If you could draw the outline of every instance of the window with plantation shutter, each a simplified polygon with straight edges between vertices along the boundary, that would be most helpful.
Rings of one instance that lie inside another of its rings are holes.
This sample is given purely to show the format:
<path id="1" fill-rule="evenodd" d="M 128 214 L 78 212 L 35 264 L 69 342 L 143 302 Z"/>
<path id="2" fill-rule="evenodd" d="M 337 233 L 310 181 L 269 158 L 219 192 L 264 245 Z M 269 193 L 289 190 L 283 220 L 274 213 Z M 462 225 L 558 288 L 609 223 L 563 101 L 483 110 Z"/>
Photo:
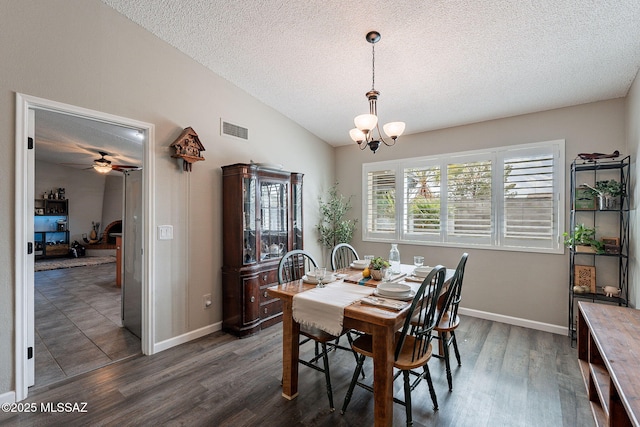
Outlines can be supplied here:
<path id="1" fill-rule="evenodd" d="M 363 165 L 363 223 L 363 241 L 391 241 L 431 245 L 454 246 L 552 253 L 563 253 L 562 230 L 564 219 L 564 140 L 559 140 L 467 152 L 366 164 Z"/>
<path id="2" fill-rule="evenodd" d="M 439 239 L 441 232 L 441 222 L 440 218 L 441 206 L 440 196 L 441 180 L 440 165 L 412 167 L 405 168 L 403 176 L 404 186 L 404 212 L 403 219 L 404 235 L 419 240 L 432 240 Z"/>
<path id="3" fill-rule="evenodd" d="M 448 163 L 447 168 L 447 236 L 449 241 L 484 243 L 490 243 L 492 232 L 492 160 L 470 161 L 462 163 Z"/>
<path id="4" fill-rule="evenodd" d="M 556 204 L 554 178 L 555 159 L 552 151 L 542 152 L 535 150 L 521 150 L 521 152 L 505 153 L 504 162 L 504 174 L 502 195 L 503 199 L 503 214 L 504 242 L 505 246 L 542 247 L 549 247 L 557 231 L 555 221 Z"/>
<path id="5" fill-rule="evenodd" d="M 381 237 L 388 236 L 394 236 L 396 231 L 396 178 L 395 169 L 385 169 L 381 170 L 372 170 L 366 171 L 366 202 L 365 204 L 367 213 L 366 220 L 366 232 L 371 236 L 377 235 Z"/>

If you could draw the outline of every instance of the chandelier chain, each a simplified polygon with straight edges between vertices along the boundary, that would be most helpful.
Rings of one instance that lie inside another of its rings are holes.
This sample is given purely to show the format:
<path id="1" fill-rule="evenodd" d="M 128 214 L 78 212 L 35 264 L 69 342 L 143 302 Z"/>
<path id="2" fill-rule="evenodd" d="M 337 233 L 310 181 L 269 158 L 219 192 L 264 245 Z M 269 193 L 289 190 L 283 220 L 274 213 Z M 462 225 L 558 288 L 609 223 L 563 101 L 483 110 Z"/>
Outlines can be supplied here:
<path id="1" fill-rule="evenodd" d="M 375 89 L 375 44 L 372 44 L 372 91 L 376 90 Z"/>

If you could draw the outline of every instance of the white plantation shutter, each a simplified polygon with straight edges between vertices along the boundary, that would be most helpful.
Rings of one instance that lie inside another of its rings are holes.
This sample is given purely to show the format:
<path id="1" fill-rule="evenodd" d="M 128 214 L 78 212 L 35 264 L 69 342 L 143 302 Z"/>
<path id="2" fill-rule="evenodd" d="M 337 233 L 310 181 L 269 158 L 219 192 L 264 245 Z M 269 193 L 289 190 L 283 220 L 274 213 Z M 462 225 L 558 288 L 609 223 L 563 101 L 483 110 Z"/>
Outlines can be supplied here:
<path id="1" fill-rule="evenodd" d="M 458 163 L 451 163 L 447 165 L 447 240 L 461 242 L 490 243 L 492 234 L 492 160 L 483 160 L 482 161 Z"/>
<path id="2" fill-rule="evenodd" d="M 364 164 L 363 171 L 363 239 L 371 241 L 392 241 L 418 244 L 556 253 L 563 253 L 562 232 L 564 221 L 564 154 L 565 140 L 518 145 L 459 153 Z"/>
<path id="3" fill-rule="evenodd" d="M 504 244 L 510 246 L 553 248 L 556 231 L 555 220 L 556 205 L 554 172 L 555 160 L 553 151 L 549 150 L 545 153 L 533 153 L 525 151 L 521 153 L 513 154 L 506 153 L 504 160 L 503 201 L 503 226 Z"/>
<path id="4" fill-rule="evenodd" d="M 440 178 L 441 174 L 439 165 L 405 168 L 403 176 L 404 187 L 403 234 L 405 238 L 413 240 L 439 240 L 441 233 L 441 208 L 440 189 L 441 185 Z"/>
<path id="5" fill-rule="evenodd" d="M 366 176 L 366 198 L 365 209 L 366 227 L 365 234 L 369 236 L 387 237 L 391 237 L 395 236 L 396 228 L 396 173 L 395 169 L 383 169 L 381 170 L 370 170 L 365 172 Z"/>

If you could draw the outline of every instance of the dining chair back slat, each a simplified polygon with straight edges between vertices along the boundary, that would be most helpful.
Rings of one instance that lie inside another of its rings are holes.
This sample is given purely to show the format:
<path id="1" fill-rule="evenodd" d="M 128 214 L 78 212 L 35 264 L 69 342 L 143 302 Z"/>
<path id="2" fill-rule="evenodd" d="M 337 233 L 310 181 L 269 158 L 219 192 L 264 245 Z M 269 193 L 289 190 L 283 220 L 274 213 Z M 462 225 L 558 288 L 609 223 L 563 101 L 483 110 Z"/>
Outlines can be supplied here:
<path id="1" fill-rule="evenodd" d="M 406 318 L 397 343 L 395 351 L 395 360 L 397 360 L 403 348 L 407 336 L 410 335 L 414 338 L 414 347 L 412 353 L 412 362 L 418 360 L 425 355 L 430 346 L 433 330 L 437 324 L 438 319 L 437 312 L 437 302 L 443 286 L 446 273 L 446 268 L 440 265 L 433 268 L 429 274 L 424 279 L 412 301 L 409 313 L 416 313 L 413 317 L 410 315 Z"/>
<path id="2" fill-rule="evenodd" d="M 356 249 L 348 243 L 340 243 L 335 246 L 332 251 L 331 256 L 331 267 L 333 271 L 349 267 L 353 261 L 359 259 Z"/>
<path id="3" fill-rule="evenodd" d="M 316 261 L 310 254 L 303 250 L 293 250 L 286 253 L 280 260 L 278 268 L 278 283 L 280 284 L 296 280 L 300 280 L 307 272 L 311 272 L 317 265 Z"/>

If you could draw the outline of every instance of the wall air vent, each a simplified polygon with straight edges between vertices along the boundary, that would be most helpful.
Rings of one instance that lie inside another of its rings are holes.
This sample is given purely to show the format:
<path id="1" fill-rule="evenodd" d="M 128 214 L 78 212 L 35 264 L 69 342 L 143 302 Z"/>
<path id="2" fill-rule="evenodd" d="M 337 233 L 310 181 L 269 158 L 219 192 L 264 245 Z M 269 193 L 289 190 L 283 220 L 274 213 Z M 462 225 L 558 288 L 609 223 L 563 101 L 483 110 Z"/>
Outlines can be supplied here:
<path id="1" fill-rule="evenodd" d="M 248 140 L 248 129 L 231 123 L 225 121 L 221 118 L 221 135 L 225 135 L 245 140 Z"/>

